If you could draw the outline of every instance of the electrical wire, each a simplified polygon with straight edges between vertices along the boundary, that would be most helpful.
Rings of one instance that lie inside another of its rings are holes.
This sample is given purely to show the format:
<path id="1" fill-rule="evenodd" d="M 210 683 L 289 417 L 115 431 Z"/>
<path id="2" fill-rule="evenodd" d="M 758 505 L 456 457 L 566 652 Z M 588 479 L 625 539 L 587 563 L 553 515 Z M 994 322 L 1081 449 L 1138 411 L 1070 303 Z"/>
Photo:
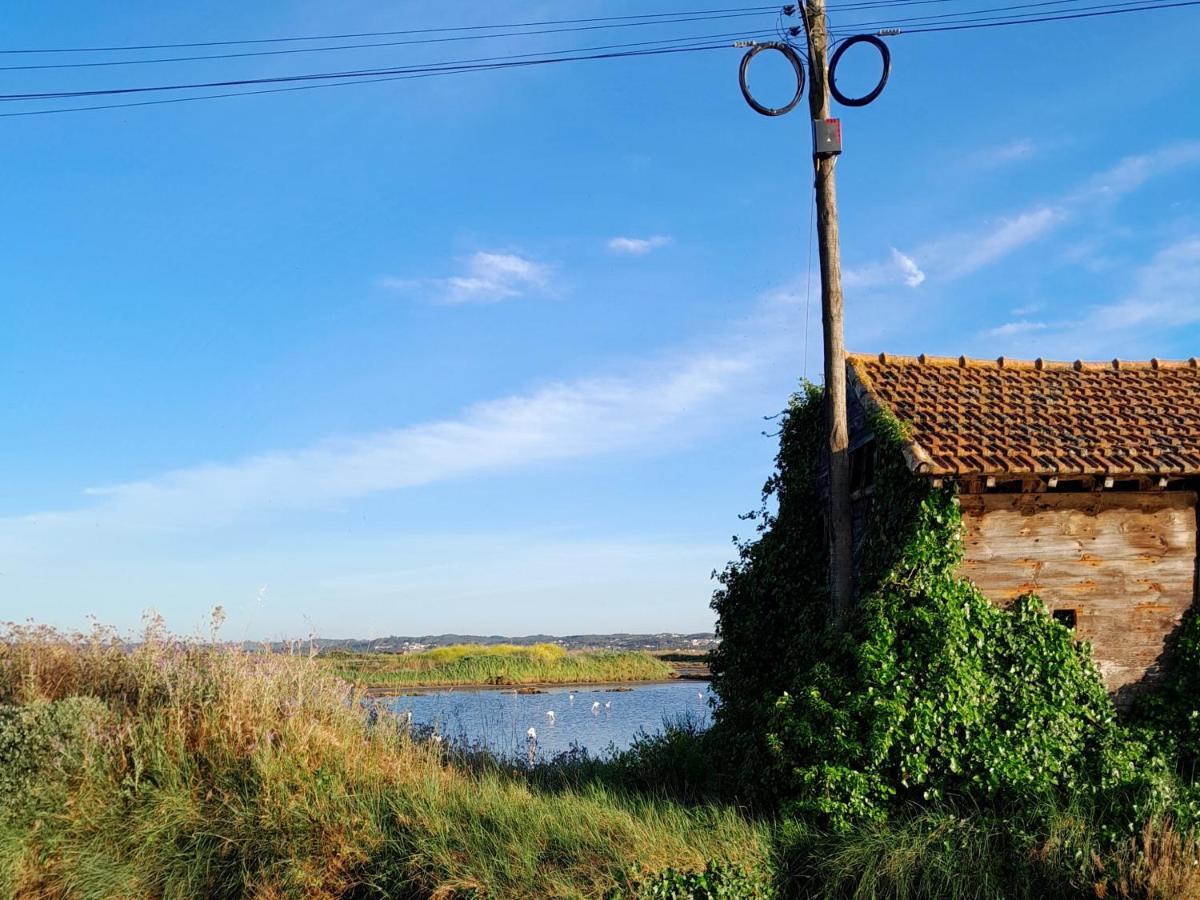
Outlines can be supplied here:
<path id="1" fill-rule="evenodd" d="M 864 2 L 854 2 L 842 4 L 833 3 L 825 5 L 828 12 L 841 12 L 872 9 L 884 9 L 898 7 L 962 2 L 959 0 L 864 0 Z"/>
<path id="2" fill-rule="evenodd" d="M 1069 20 L 1099 18 L 1133 12 L 1147 12 L 1195 6 L 1200 6 L 1200 0 L 1175 0 L 1171 2 L 1146 2 L 1138 0 L 1124 0 L 1117 4 L 1083 7 L 1077 7 L 1073 10 L 1057 10 L 1045 16 L 1003 16 L 963 19 L 956 22 L 937 24 L 919 24 L 910 28 L 902 28 L 896 19 L 840 24 L 833 34 L 841 36 L 838 42 L 846 40 L 854 33 L 868 29 L 896 29 L 896 34 L 908 35 L 929 34 L 939 31 L 964 31 L 986 28 L 1001 28 L 1008 25 L 1036 25 L 1052 22 L 1065 22 Z"/>
<path id="3" fill-rule="evenodd" d="M 753 38 L 761 35 L 747 35 L 743 31 L 717 35 L 699 36 L 553 51 L 518 54 L 455 60 L 436 63 L 380 68 L 228 80 L 114 88 L 10 94 L 0 94 L 0 101 L 5 102 L 105 96 L 185 90 L 289 83 L 293 82 L 364 78 L 436 71 L 456 71 L 461 69 L 498 68 L 579 60 L 621 58 L 628 56 L 649 55 L 652 51 L 597 53 L 592 51 L 620 50 L 652 44 L 666 44 L 683 41 L 707 41 L 729 38 Z"/>
<path id="4" fill-rule="evenodd" d="M 1020 10 L 1038 9 L 1053 6 L 1069 6 L 1069 9 L 1053 10 L 1051 14 L 1123 8 L 1136 5 L 1151 8 L 1167 5 L 1156 0 L 1152 3 L 1145 0 L 1122 0 L 1085 6 L 1073 6 L 1085 0 L 1038 0 L 1038 2 L 1025 3 L 921 16 L 853 22 L 839 24 L 839 31 L 883 27 L 901 26 L 907 24 L 929 24 L 949 20 L 950 25 L 960 22 L 995 21 L 1029 18 L 1026 13 L 1018 13 L 1008 16 L 988 14 Z"/>
<path id="5" fill-rule="evenodd" d="M 723 35 L 695 36 L 549 52 L 554 55 L 531 53 L 398 67 L 231 80 L 78 91 L 64 91 L 0 95 L 0 103 L 109 96 L 227 87 L 250 87 L 286 84 L 290 86 L 243 90 L 133 102 L 30 110 L 0 114 L 0 118 L 7 118 L 145 106 L 343 86 L 430 77 L 438 75 L 547 65 L 574 61 L 607 60 L 713 50 L 731 46 L 722 39 L 738 35 L 743 41 L 772 37 L 769 33 L 752 35 L 733 33 Z M 902 30 L 904 34 L 943 32 L 1053 22 L 1200 5 L 1200 0 L 1177 0 L 1154 3 L 1125 0 L 1121 3 L 1056 11 L 1051 15 L 977 18 L 993 10 L 965 11 L 945 16 L 912 17 L 925 22 L 957 15 L 978 17 L 939 24 L 922 24 Z M 922 3 L 949 2 L 943 0 L 874 0 L 870 3 L 845 5 L 865 8 L 900 7 Z M 1078 0 L 1045 0 L 1013 8 L 1054 5 Z M 670 47 L 662 45 L 689 41 L 713 41 Z M 851 27 L 862 27 L 871 23 L 852 23 Z M 484 28 L 496 26 L 462 26 L 466 28 Z"/>
<path id="6" fill-rule="evenodd" d="M 808 251 L 807 274 L 806 295 L 804 325 L 803 358 L 802 371 L 803 377 L 807 380 L 807 373 L 809 334 L 809 324 L 811 301 L 812 273 L 813 241 L 813 227 L 815 215 L 816 199 L 816 187 L 815 182 L 810 195 L 810 216 L 808 240 Z"/>
<path id="7" fill-rule="evenodd" d="M 626 28 L 696 23 L 764 15 L 761 11 L 630 22 L 615 24 L 560 28 L 551 28 L 529 31 L 506 31 L 483 34 L 471 34 L 442 37 L 316 47 L 283 49 L 125 60 L 106 60 L 89 62 L 44 63 L 0 66 L 0 71 L 59 70 L 176 63 L 276 56 L 406 46 L 412 46 L 503 38 L 533 36 Z"/>
<path id="8" fill-rule="evenodd" d="M 948 13 L 899 18 L 894 18 L 847 23 L 842 27 L 851 28 L 873 27 L 877 24 L 897 24 L 948 19 L 963 17 L 968 18 L 975 17 L 992 18 L 984 14 L 1055 6 L 1063 6 L 1087 1 L 1085 0 L 1039 0 L 1035 2 L 1015 4 L 1006 6 L 957 11 Z M 1123 0 L 1123 2 L 1113 5 L 1126 5 L 1133 0 Z"/>
<path id="9" fill-rule="evenodd" d="M 1119 16 L 1123 13 L 1132 12 L 1146 12 L 1152 10 L 1171 10 L 1186 6 L 1200 6 L 1200 0 L 1182 0 L 1169 4 L 1154 4 L 1150 6 L 1135 6 L 1117 10 L 1097 12 L 1082 12 L 1036 18 L 1012 20 L 1012 22 L 986 22 L 961 25 L 936 25 L 925 28 L 904 29 L 904 34 L 909 35 L 930 34 L 937 31 L 963 31 L 982 28 L 1002 28 L 1007 25 L 1037 25 L 1047 22 L 1066 22 L 1070 19 L 1089 19 L 1107 16 Z"/>
<path id="10" fill-rule="evenodd" d="M 173 104 L 234 97 L 251 96 L 386 82 L 516 67 L 575 61 L 581 59 L 613 59 L 725 49 L 731 46 L 728 41 L 717 43 L 582 57 L 534 60 L 521 63 L 463 66 L 450 69 L 432 69 L 379 77 L 243 91 L 236 91 L 122 103 L 67 107 L 9 112 L 0 112 L 0 118 L 13 118 Z M 755 35 L 745 35 L 744 39 L 770 38 L 769 32 Z"/>
<path id="11" fill-rule="evenodd" d="M 709 14 L 771 12 L 780 9 L 778 5 L 664 12 L 642 14 L 480 25 L 431 27 L 414 29 L 320 35 L 155 44 L 45 48 L 18 48 L 0 49 L 0 54 L 38 54 L 112 52 L 166 49 L 175 49 L 336 40 L 502 29 L 513 29 L 560 25 L 570 25 L 652 19 L 676 16 L 700 16 Z"/>

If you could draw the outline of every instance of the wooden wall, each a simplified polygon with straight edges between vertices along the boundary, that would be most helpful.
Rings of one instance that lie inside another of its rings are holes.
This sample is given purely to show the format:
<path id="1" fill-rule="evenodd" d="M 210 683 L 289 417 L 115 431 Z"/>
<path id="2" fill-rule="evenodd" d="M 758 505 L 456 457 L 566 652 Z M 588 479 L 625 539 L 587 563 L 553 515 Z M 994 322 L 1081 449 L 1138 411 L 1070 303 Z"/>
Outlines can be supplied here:
<path id="1" fill-rule="evenodd" d="M 1075 609 L 1078 635 L 1092 643 L 1095 657 L 1110 691 L 1131 690 L 1154 679 L 1167 637 L 1196 598 L 1197 495 L 1196 491 L 960 495 L 965 529 L 965 559 L 961 569 L 993 602 L 1005 604 L 1026 593 L 1037 593 L 1051 610 Z"/>

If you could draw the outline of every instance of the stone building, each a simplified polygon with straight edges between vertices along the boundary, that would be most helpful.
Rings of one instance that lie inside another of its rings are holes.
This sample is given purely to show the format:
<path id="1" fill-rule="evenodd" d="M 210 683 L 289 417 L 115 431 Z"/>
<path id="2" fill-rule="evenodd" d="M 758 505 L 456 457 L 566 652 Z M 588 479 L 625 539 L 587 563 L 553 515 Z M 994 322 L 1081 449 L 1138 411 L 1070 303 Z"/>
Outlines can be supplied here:
<path id="1" fill-rule="evenodd" d="M 886 409 L 911 427 L 903 453 L 911 469 L 936 485 L 955 484 L 963 514 L 965 555 L 961 570 L 996 604 L 1006 604 L 1026 593 L 1037 593 L 1055 617 L 1092 644 L 1096 661 L 1110 690 L 1124 700 L 1156 678 L 1169 638 L 1197 597 L 1197 492 L 1200 487 L 1200 369 L 1195 358 L 1182 362 L 1056 363 L 854 354 L 847 361 L 852 486 L 857 522 L 870 499 L 873 476 L 872 409 Z"/>

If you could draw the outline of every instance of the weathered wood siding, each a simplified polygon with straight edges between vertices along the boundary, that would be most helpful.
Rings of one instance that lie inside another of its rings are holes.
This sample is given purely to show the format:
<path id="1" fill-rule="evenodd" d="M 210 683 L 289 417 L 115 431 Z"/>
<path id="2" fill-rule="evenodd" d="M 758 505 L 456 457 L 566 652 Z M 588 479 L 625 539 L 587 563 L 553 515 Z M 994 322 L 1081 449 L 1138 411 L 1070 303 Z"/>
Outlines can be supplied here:
<path id="1" fill-rule="evenodd" d="M 1026 593 L 1037 593 L 1051 610 L 1070 609 L 1076 611 L 1078 636 L 1092 643 L 1095 657 L 1110 690 L 1127 689 L 1154 679 L 1167 636 L 1172 633 L 1196 597 L 1197 493 L 1180 491 L 1159 493 L 988 494 L 960 496 L 965 528 L 965 559 L 961 569 L 993 602 L 1005 604 Z"/>

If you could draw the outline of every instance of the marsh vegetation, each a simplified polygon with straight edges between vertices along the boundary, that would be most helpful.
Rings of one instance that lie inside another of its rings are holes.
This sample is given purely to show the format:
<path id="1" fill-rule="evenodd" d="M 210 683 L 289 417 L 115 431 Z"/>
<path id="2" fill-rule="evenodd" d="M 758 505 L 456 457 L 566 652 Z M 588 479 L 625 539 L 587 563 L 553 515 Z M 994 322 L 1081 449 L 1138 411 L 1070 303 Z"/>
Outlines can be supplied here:
<path id="1" fill-rule="evenodd" d="M 660 681 L 674 677 L 674 670 L 664 662 L 645 652 L 621 651 L 568 651 L 553 643 L 542 643 L 529 646 L 464 644 L 441 647 L 418 653 L 361 653 L 335 652 L 319 658 L 338 676 L 354 683 L 375 688 L 414 686 L 573 684 Z"/>
<path id="2" fill-rule="evenodd" d="M 246 653 L 152 633 L 132 651 L 110 634 L 69 637 L 46 630 L 16 629 L 0 645 L 0 895 L 27 897 L 517 897 L 621 895 L 665 871 L 703 871 L 711 859 L 735 866 L 738 872 L 765 872 L 770 862 L 770 829 L 718 803 L 688 804 L 606 782 L 576 756 L 573 761 L 535 769 L 449 746 L 364 707 L 353 687 L 310 656 Z"/>

